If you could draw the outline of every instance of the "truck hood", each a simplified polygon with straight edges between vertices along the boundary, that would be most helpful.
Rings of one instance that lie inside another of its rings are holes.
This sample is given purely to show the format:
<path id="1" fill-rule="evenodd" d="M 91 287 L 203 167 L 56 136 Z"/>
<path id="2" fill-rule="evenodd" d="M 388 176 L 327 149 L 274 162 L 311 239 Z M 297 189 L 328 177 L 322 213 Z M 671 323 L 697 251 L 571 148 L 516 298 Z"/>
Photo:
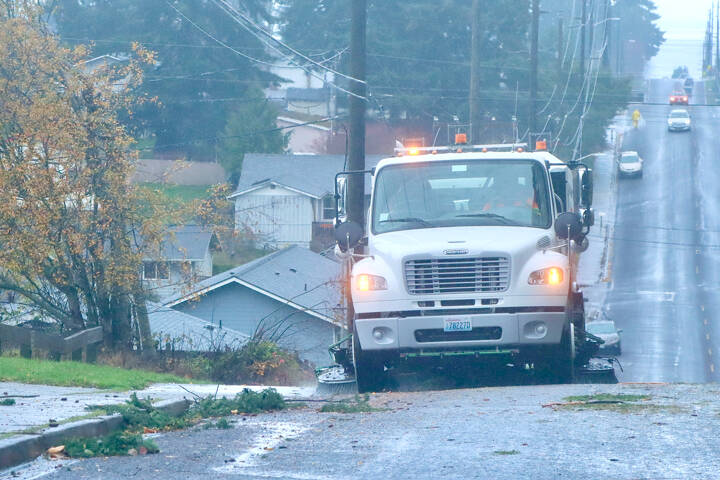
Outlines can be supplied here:
<path id="1" fill-rule="evenodd" d="M 526 227 L 490 226 L 470 226 L 469 227 L 431 228 L 407 230 L 386 233 L 373 237 L 371 241 L 371 253 L 375 253 L 396 258 L 423 254 L 433 256 L 445 256 L 449 253 L 461 256 L 495 252 L 499 253 L 506 252 L 515 255 L 526 250 L 537 251 L 537 241 L 546 236 L 550 241 L 554 241 L 554 233 L 550 230 Z"/>

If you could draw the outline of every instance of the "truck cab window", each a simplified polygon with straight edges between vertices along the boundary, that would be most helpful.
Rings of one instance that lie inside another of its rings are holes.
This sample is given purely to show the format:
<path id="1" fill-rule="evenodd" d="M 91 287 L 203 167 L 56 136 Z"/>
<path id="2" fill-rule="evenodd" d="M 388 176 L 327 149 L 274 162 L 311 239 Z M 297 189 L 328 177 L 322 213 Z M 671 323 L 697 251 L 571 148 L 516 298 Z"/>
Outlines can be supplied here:
<path id="1" fill-rule="evenodd" d="M 548 228 L 551 222 L 551 206 L 546 171 L 540 163 L 529 160 L 465 160 L 461 162 L 438 162 L 414 164 L 391 165 L 379 171 L 376 183 L 372 222 L 373 232 L 377 233 L 420 228 L 497 225 Z"/>

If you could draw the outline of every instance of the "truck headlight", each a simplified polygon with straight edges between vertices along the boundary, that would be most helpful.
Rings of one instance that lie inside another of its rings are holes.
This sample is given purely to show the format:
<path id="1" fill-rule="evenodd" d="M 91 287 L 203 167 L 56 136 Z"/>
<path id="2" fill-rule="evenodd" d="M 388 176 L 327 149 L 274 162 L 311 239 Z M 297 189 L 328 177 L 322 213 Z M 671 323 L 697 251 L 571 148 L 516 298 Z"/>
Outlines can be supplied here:
<path id="1" fill-rule="evenodd" d="M 531 273 L 528 279 L 528 283 L 531 285 L 557 285 L 563 282 L 563 270 L 558 267 L 551 267 L 544 269 L 535 271 Z"/>
<path id="2" fill-rule="evenodd" d="M 384 277 L 367 274 L 359 274 L 356 279 L 356 286 L 359 291 L 384 290 L 387 290 L 387 283 Z"/>

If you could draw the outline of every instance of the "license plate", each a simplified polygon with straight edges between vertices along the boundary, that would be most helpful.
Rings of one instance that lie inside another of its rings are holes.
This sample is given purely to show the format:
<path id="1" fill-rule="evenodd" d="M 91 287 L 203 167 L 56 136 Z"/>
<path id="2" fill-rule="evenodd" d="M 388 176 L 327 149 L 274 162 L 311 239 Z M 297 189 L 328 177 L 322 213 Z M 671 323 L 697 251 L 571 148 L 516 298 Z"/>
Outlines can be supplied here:
<path id="1" fill-rule="evenodd" d="M 472 322 L 469 317 L 454 317 L 450 318 L 444 318 L 444 332 L 453 332 L 472 331 Z"/>

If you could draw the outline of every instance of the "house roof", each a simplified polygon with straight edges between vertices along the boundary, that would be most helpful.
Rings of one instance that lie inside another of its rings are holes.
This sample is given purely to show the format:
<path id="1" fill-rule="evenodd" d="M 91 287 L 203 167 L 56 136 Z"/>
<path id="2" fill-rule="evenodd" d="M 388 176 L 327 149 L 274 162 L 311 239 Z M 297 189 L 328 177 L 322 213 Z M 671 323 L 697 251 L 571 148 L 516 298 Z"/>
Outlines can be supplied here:
<path id="1" fill-rule="evenodd" d="M 330 92 L 329 88 L 300 88 L 288 87 L 286 93 L 286 97 L 288 101 L 319 102 L 324 102 L 328 100 L 330 96 Z"/>
<path id="2" fill-rule="evenodd" d="M 156 303 L 148 302 L 148 314 L 151 331 L 154 337 L 158 339 L 163 349 L 169 342 L 175 350 L 192 351 L 209 351 L 227 347 L 238 347 L 244 344 L 250 337 L 236 330 L 225 328 L 207 321 Z"/>
<path id="3" fill-rule="evenodd" d="M 345 155 L 297 155 L 275 154 L 246 154 L 243 160 L 243 168 L 236 192 L 228 198 L 233 198 L 253 190 L 262 185 L 271 183 L 291 188 L 317 198 L 334 192 L 335 175 L 345 167 Z M 366 168 L 373 168 L 384 156 L 374 155 L 366 157 Z M 366 193 L 370 193 L 370 182 L 365 182 L 366 188 Z"/>
<path id="4" fill-rule="evenodd" d="M 310 315 L 335 324 L 340 324 L 335 315 L 341 302 L 340 280 L 341 276 L 341 264 L 299 246 L 291 246 L 266 256 L 209 278 L 196 284 L 190 293 L 186 292 L 166 298 L 163 303 L 170 307 L 198 298 L 226 285 L 239 284 L 298 310 L 304 311 Z"/>
<path id="5" fill-rule="evenodd" d="M 197 225 L 186 225 L 179 227 L 175 227 L 171 229 L 162 241 L 160 258 L 167 261 L 198 261 L 203 260 L 208 249 L 215 246 L 217 239 L 213 232 Z"/>

